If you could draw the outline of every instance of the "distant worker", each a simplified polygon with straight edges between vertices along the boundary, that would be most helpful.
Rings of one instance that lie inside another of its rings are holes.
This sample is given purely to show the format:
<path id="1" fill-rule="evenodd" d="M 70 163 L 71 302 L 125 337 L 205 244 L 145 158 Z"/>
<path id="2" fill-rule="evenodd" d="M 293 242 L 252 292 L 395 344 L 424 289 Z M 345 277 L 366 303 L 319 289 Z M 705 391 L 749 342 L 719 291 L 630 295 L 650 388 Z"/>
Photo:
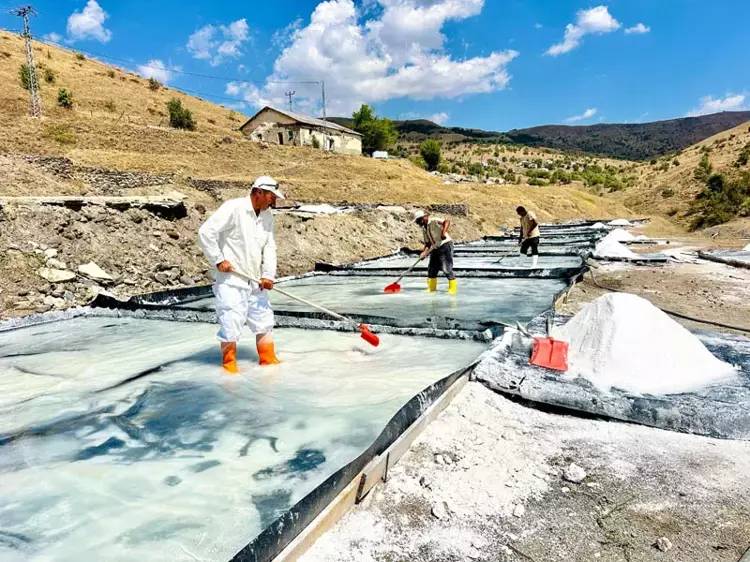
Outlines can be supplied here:
<path id="1" fill-rule="evenodd" d="M 243 328 L 246 324 L 255 336 L 260 365 L 272 365 L 280 362 L 275 354 L 273 337 L 274 315 L 269 302 L 268 293 L 273 287 L 276 274 L 277 259 L 274 232 L 274 220 L 270 209 L 278 199 L 284 199 L 277 182 L 269 176 L 260 176 L 254 182 L 249 196 L 226 201 L 205 222 L 199 229 L 199 243 L 208 260 L 216 268 L 213 289 L 216 300 L 216 310 L 220 327 L 217 336 L 221 343 L 222 365 L 228 373 L 237 373 L 237 345 Z M 260 284 L 250 281 L 240 274 L 245 274 L 260 280 Z"/>
<path id="2" fill-rule="evenodd" d="M 448 232 L 451 223 L 449 219 L 431 218 L 428 212 L 417 210 L 414 214 L 414 220 L 423 230 L 424 247 L 420 255 L 423 259 L 429 254 L 430 258 L 428 268 L 428 292 L 435 292 L 437 288 L 437 274 L 442 270 L 448 280 L 448 292 L 454 296 L 457 292 L 457 283 L 453 269 L 453 244 Z"/>
<path id="3" fill-rule="evenodd" d="M 532 211 L 528 211 L 522 206 L 518 206 L 515 210 L 520 217 L 520 234 L 519 238 L 520 250 L 521 255 L 528 255 L 529 250 L 531 250 L 532 262 L 531 267 L 536 268 L 538 261 L 540 237 L 540 229 L 535 215 Z"/>

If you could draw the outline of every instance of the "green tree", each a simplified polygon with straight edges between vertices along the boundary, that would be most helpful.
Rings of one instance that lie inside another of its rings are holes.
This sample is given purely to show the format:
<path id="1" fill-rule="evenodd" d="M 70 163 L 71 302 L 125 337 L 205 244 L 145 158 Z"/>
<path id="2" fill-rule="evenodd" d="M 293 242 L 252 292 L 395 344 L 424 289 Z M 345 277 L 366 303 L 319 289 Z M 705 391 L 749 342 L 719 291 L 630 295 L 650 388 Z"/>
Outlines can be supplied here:
<path id="1" fill-rule="evenodd" d="M 705 182 L 709 179 L 712 173 L 712 166 L 710 163 L 707 153 L 704 153 L 697 167 L 694 172 L 694 176 L 698 181 Z"/>
<path id="2" fill-rule="evenodd" d="M 66 109 L 72 109 L 73 105 L 73 97 L 72 92 L 65 88 L 60 88 L 58 92 L 57 101 L 58 105 Z"/>
<path id="3" fill-rule="evenodd" d="M 358 111 L 353 113 L 353 126 L 355 130 L 363 135 L 362 143 L 364 152 L 368 154 L 378 150 L 385 150 L 392 146 L 397 140 L 397 133 L 390 120 L 383 118 L 377 118 L 370 106 L 363 104 Z"/>
<path id="4" fill-rule="evenodd" d="M 420 146 L 420 154 L 426 164 L 428 170 L 433 171 L 437 169 L 441 159 L 441 145 L 437 140 L 431 139 L 426 139 Z"/>
<path id="5" fill-rule="evenodd" d="M 181 100 L 174 98 L 167 103 L 167 107 L 169 114 L 170 125 L 175 128 L 191 130 L 192 131 L 196 129 L 196 123 L 190 110 L 182 106 Z"/>

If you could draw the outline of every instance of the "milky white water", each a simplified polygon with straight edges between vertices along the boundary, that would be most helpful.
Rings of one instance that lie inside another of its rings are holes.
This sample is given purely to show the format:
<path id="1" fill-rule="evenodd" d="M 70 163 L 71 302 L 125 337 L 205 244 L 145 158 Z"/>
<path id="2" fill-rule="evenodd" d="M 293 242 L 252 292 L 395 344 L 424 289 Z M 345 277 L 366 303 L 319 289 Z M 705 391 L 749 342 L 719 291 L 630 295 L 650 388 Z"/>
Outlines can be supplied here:
<path id="1" fill-rule="evenodd" d="M 131 319 L 81 318 L 0 333 L 0 560 L 92 560 L 227 560 L 256 536 L 271 521 L 369 446 L 398 409 L 426 386 L 471 362 L 484 348 L 475 342 L 381 335 L 381 346 L 374 349 L 353 333 L 277 329 L 277 353 L 284 362 L 280 367 L 259 368 L 250 337 L 240 344 L 240 376 L 225 375 L 217 365 L 219 357 L 214 325 Z"/>

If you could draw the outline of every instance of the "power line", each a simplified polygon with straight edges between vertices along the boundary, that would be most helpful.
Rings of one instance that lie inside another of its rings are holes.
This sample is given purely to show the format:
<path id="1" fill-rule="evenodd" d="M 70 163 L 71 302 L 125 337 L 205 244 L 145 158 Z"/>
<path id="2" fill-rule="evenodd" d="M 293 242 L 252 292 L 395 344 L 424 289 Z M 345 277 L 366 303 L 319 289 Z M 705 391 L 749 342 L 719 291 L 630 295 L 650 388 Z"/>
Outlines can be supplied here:
<path id="1" fill-rule="evenodd" d="M 41 117 L 41 101 L 39 93 L 38 84 L 33 56 L 33 51 L 31 41 L 32 39 L 29 22 L 29 16 L 34 15 L 35 12 L 32 6 L 28 5 L 16 9 L 12 11 L 13 15 L 23 18 L 23 35 L 25 43 L 26 59 L 26 74 L 27 84 L 30 94 L 30 115 L 35 118 Z"/>
<path id="2" fill-rule="evenodd" d="M 160 66 L 145 64 L 138 65 L 135 61 L 120 58 L 91 51 L 79 49 L 75 51 L 97 58 L 122 63 L 129 65 L 136 65 L 141 68 L 155 70 L 166 71 L 187 76 L 223 81 L 225 84 L 230 82 L 254 85 L 253 81 L 248 80 L 235 76 L 227 76 L 207 74 L 187 71 L 181 69 L 177 67 L 164 65 Z M 317 85 L 321 87 L 321 101 L 323 118 L 326 119 L 326 101 L 325 80 L 267 80 L 266 84 L 289 85 Z M 215 98 L 241 102 L 245 103 L 245 100 L 205 93 L 197 92 L 202 95 L 211 96 Z M 40 43 L 47 45 L 63 48 L 68 48 L 58 43 L 36 39 Z M 179 90 L 190 91 L 180 87 Z M 13 30 L 5 29 L 7 31 Z"/>

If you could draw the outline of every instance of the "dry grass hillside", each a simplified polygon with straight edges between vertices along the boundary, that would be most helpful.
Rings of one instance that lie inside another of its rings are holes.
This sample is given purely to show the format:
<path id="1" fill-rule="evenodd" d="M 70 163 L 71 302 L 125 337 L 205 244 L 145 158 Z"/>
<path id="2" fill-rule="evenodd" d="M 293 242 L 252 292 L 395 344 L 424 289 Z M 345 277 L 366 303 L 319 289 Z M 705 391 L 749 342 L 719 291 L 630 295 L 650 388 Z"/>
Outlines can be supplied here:
<path id="1" fill-rule="evenodd" d="M 648 214 L 657 214 L 669 217 L 685 225 L 690 221 L 689 211 L 690 205 L 705 186 L 705 182 L 695 178 L 695 171 L 704 155 L 708 156 L 713 172 L 732 175 L 742 171 L 750 171 L 750 163 L 738 165 L 739 155 L 750 147 L 750 121 L 708 138 L 676 154 L 641 164 L 634 170 L 637 180 L 633 186 L 619 196 L 625 205 L 638 212 Z M 746 223 L 748 219 L 738 219 L 737 223 Z"/>
<path id="2" fill-rule="evenodd" d="M 367 158 L 327 154 L 317 150 L 274 146 L 267 148 L 245 140 L 237 130 L 243 119 L 237 112 L 164 88 L 152 91 L 148 81 L 134 74 L 88 59 L 81 60 L 75 52 L 41 44 L 35 44 L 36 59 L 43 67 L 40 72 L 45 116 L 41 121 L 26 118 L 27 98 L 17 75 L 23 60 L 22 39 L 9 33 L 0 33 L 0 78 L 7 86 L 0 95 L 0 152 L 14 154 L 40 154 L 63 155 L 80 164 L 123 170 L 176 173 L 180 177 L 194 177 L 224 180 L 246 180 L 262 173 L 272 174 L 284 182 L 293 199 L 308 201 L 420 204 L 441 202 L 468 203 L 476 217 L 493 225 L 499 221 L 515 221 L 512 208 L 520 201 L 538 209 L 544 220 L 572 218 L 578 216 L 609 216 L 626 214 L 623 206 L 595 196 L 583 190 L 567 187 L 541 190 L 517 186 L 444 186 L 440 181 L 406 161 L 377 162 Z M 165 104 L 172 96 L 180 99 L 194 114 L 198 127 L 195 133 L 168 128 Z M 61 86 L 73 91 L 75 104 L 72 110 L 56 107 L 56 94 Z M 54 84 L 45 82 L 46 68 L 54 73 Z"/>

